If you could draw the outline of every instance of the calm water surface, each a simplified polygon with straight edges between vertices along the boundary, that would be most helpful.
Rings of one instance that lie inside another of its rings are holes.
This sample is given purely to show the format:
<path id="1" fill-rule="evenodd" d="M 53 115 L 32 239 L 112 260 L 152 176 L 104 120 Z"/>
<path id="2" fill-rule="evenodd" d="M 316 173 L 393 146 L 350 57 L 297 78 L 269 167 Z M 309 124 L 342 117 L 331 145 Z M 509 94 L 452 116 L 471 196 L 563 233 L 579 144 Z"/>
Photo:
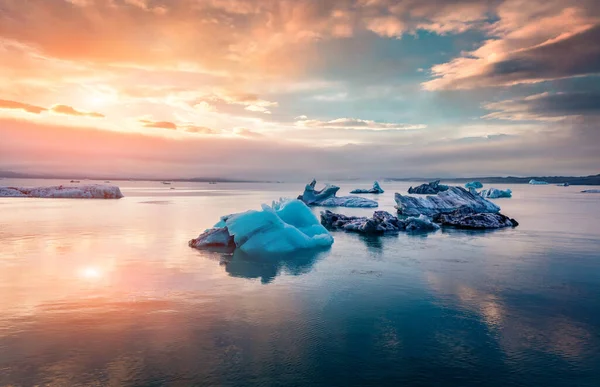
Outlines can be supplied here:
<path id="1" fill-rule="evenodd" d="M 334 233 L 335 243 L 330 250 L 274 259 L 251 258 L 196 251 L 188 247 L 186 242 L 217 221 L 221 215 L 251 209 L 281 197 L 297 197 L 303 184 L 236 184 L 172 183 L 175 190 L 156 182 L 116 182 L 127 197 L 120 200 L 92 200 L 0 198 L 0 386 L 74 386 L 301 385 L 324 386 L 410 385 L 465 386 L 600 386 L 600 194 L 580 194 L 581 187 L 531 186 L 527 185 L 495 186 L 514 189 L 514 198 L 496 200 L 504 213 L 519 220 L 519 228 L 492 232 L 439 231 L 435 233 L 367 238 L 355 234 Z M 393 211 L 393 192 L 406 192 L 409 183 L 382 183 L 386 193 L 375 197 L 381 209 Z M 4 179 L 0 185 L 47 185 L 65 182 Z M 340 184 L 343 192 L 369 183 Z M 373 210 L 345 209 L 346 214 L 370 214 Z"/>

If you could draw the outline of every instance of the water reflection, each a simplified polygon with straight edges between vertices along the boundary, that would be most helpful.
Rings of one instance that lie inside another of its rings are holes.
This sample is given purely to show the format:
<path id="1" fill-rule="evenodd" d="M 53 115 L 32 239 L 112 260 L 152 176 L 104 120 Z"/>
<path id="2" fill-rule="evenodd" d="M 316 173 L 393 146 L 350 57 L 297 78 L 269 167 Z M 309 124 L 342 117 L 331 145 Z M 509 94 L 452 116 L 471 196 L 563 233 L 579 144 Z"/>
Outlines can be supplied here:
<path id="1" fill-rule="evenodd" d="M 277 276 L 283 273 L 297 276 L 309 273 L 313 268 L 314 264 L 320 259 L 325 256 L 328 249 L 316 249 L 284 254 L 249 255 L 238 249 L 235 249 L 232 254 L 225 249 L 221 251 L 201 252 L 201 254 L 210 258 L 219 260 L 219 264 L 223 266 L 228 274 L 233 277 L 252 279 L 260 279 L 263 284 L 271 283 Z"/>

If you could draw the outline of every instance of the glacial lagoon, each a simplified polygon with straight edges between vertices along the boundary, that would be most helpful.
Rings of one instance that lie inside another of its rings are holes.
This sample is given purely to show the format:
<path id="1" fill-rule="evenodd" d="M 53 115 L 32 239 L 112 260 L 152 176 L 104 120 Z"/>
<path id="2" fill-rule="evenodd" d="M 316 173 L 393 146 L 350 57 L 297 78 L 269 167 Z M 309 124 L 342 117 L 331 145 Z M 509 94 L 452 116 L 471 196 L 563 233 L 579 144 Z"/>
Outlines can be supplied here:
<path id="1" fill-rule="evenodd" d="M 372 237 L 333 231 L 335 241 L 330 249 L 267 258 L 190 249 L 187 243 L 225 214 L 254 209 L 281 197 L 297 197 L 305 183 L 178 183 L 114 181 L 126 197 L 116 200 L 0 198 L 0 385 L 84 385 L 153 386 L 218 385 L 237 386 L 260 385 L 364 386 L 368 385 L 519 386 L 597 386 L 600 376 L 600 194 L 582 194 L 583 186 L 566 187 L 523 185 L 492 186 L 512 190 L 512 198 L 493 199 L 506 215 L 519 220 L 519 227 L 485 232 L 444 229 L 434 232 Z M 394 192 L 404 193 L 421 182 L 380 182 L 386 193 L 365 196 L 380 203 L 378 209 L 394 213 Z M 60 185 L 66 182 L 4 179 L 2 185 L 27 186 Z M 336 182 L 342 195 L 357 187 L 370 186 L 372 182 Z M 346 208 L 335 211 L 350 215 L 371 216 L 374 209 Z"/>

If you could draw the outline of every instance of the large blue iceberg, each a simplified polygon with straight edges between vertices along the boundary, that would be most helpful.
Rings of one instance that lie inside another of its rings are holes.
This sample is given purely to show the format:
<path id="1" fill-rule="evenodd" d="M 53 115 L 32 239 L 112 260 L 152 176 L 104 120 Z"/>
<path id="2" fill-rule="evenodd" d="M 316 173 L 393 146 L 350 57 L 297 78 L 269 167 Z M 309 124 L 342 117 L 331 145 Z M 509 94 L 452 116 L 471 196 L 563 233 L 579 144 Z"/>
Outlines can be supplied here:
<path id="1" fill-rule="evenodd" d="M 467 189 L 471 189 L 471 188 L 475 189 L 479 189 L 483 187 L 483 185 L 481 182 L 477 181 L 473 181 L 465 184 L 465 188 Z"/>
<path id="2" fill-rule="evenodd" d="M 220 248 L 238 249 L 248 254 L 275 253 L 290 253 L 298 250 L 330 247 L 333 242 L 333 237 L 319 222 L 317 218 L 305 204 L 298 200 L 289 200 L 283 199 L 269 206 L 263 203 L 261 211 L 253 210 L 225 216 L 212 228 L 207 230 L 188 243 L 191 247 L 203 249 Z"/>
<path id="3" fill-rule="evenodd" d="M 306 186 L 303 194 L 297 198 L 309 206 L 338 207 L 356 207 L 371 208 L 378 207 L 378 203 L 376 201 L 356 196 L 349 196 L 339 197 L 335 196 L 340 187 L 327 184 L 322 190 L 315 190 L 316 180 L 313 179 L 311 183 Z"/>
<path id="4" fill-rule="evenodd" d="M 395 193 L 396 208 L 400 214 L 408 216 L 417 216 L 421 214 L 431 216 L 442 213 L 450 213 L 461 207 L 467 207 L 471 209 L 476 213 L 495 213 L 501 211 L 498 206 L 475 193 L 470 192 L 461 187 L 450 187 L 447 191 L 441 192 L 436 195 L 421 197 L 414 197 Z"/>
<path id="5" fill-rule="evenodd" d="M 350 192 L 352 194 L 380 194 L 384 193 L 384 190 L 382 189 L 377 181 L 375 181 L 372 188 L 368 189 L 355 189 Z"/>
<path id="6" fill-rule="evenodd" d="M 486 198 L 511 198 L 512 196 L 512 192 L 510 189 L 502 190 L 494 188 L 489 188 L 491 189 L 486 189 L 479 192 L 478 194 L 483 197 Z"/>

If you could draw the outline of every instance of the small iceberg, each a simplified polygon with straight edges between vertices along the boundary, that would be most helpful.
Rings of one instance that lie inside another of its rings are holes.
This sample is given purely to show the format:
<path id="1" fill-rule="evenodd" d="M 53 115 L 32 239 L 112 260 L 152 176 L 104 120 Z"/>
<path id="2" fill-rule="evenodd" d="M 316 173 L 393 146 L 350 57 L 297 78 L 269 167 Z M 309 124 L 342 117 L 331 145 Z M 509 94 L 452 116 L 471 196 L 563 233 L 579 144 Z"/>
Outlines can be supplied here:
<path id="1" fill-rule="evenodd" d="M 263 203 L 261 212 L 253 210 L 225 216 L 212 228 L 207 230 L 188 243 L 192 247 L 202 249 L 227 248 L 232 249 L 238 249 L 248 254 L 275 253 L 273 254 L 289 253 L 299 250 L 306 249 L 323 248 L 331 246 L 334 240 L 330 233 L 321 225 L 316 217 L 304 203 L 298 200 L 288 200 L 282 199 L 269 206 Z"/>
<path id="2" fill-rule="evenodd" d="M 586 190 L 582 190 L 581 193 L 600 193 L 600 189 L 588 189 Z"/>
<path id="3" fill-rule="evenodd" d="M 529 182 L 530 185 L 547 185 L 548 183 L 549 182 L 534 180 L 536 179 L 531 179 Z"/>
<path id="4" fill-rule="evenodd" d="M 569 183 L 567 182 L 562 183 L 556 184 L 556 186 L 567 187 L 569 186 Z"/>
<path id="5" fill-rule="evenodd" d="M 119 187 L 110 185 L 90 184 L 92 185 L 66 186 L 32 187 L 0 187 L 0 197 L 21 197 L 44 198 L 72 198 L 95 199 L 118 199 L 123 197 Z"/>
<path id="6" fill-rule="evenodd" d="M 368 189 L 355 189 L 350 192 L 352 194 L 383 194 L 384 190 L 382 189 L 377 181 L 375 181 L 372 188 Z"/>
<path id="7" fill-rule="evenodd" d="M 436 181 L 428 183 L 423 184 L 414 188 L 411 186 L 408 190 L 408 194 L 430 194 L 428 195 L 436 194 L 440 192 L 446 191 L 450 188 L 446 185 L 441 185 L 440 180 L 436 180 Z"/>
<path id="8" fill-rule="evenodd" d="M 495 213 L 500 211 L 500 208 L 495 204 L 476 194 L 470 192 L 461 187 L 451 187 L 446 191 L 438 193 L 440 194 L 423 197 L 415 197 L 404 195 L 397 193 L 395 195 L 396 207 L 399 214 L 410 216 L 426 215 L 431 216 L 441 213 L 450 213 L 464 206 L 471 208 L 478 213 Z"/>
<path id="9" fill-rule="evenodd" d="M 327 210 L 321 212 L 321 224 L 329 230 L 340 230 L 372 235 L 380 235 L 388 233 L 397 233 L 401 231 L 434 231 L 439 229 L 440 227 L 425 216 L 411 217 L 402 220 L 386 211 L 375 211 L 371 218 L 364 217 L 350 216 L 339 214 Z"/>
<path id="10" fill-rule="evenodd" d="M 465 184 L 465 188 L 467 189 L 471 189 L 471 188 L 475 189 L 479 189 L 483 187 L 483 185 L 481 182 L 477 181 L 473 181 Z"/>
<path id="11" fill-rule="evenodd" d="M 458 209 L 450 213 L 442 213 L 438 214 L 433 217 L 434 222 L 439 223 L 443 226 L 449 226 L 464 229 L 495 229 L 509 227 L 517 227 L 519 222 L 500 213 L 479 213 L 473 209 L 465 206 Z"/>
<path id="12" fill-rule="evenodd" d="M 78 180 L 71 180 L 70 183 L 80 183 L 80 181 Z"/>
<path id="13" fill-rule="evenodd" d="M 371 208 L 379 207 L 377 201 L 356 196 L 349 196 L 339 197 L 335 196 L 340 187 L 327 184 L 322 190 L 315 190 L 316 180 L 313 179 L 311 183 L 306 186 L 302 195 L 298 196 L 298 199 L 310 206 L 337 207 L 348 207 Z"/>
<path id="14" fill-rule="evenodd" d="M 510 189 L 502 190 L 494 188 L 489 188 L 491 189 L 486 189 L 479 192 L 478 194 L 483 197 L 487 199 L 504 198 L 511 198 L 512 196 L 512 192 Z"/>

